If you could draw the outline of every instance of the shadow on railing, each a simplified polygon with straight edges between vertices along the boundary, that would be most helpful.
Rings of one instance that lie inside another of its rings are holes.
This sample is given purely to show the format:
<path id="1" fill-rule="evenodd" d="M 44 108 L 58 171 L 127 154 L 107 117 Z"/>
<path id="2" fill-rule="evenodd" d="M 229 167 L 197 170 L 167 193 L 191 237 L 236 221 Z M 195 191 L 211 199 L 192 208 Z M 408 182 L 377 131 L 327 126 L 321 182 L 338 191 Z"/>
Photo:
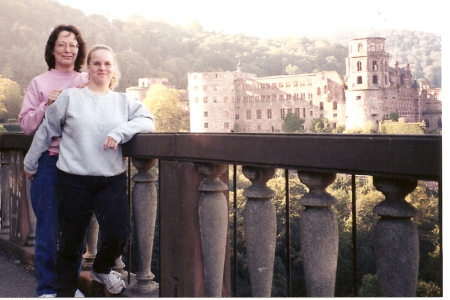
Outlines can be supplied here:
<path id="1" fill-rule="evenodd" d="M 230 200 L 229 165 L 242 166 L 242 173 L 251 183 L 243 192 L 247 200 L 243 213 L 243 221 L 246 253 L 252 296 L 271 297 L 274 265 L 277 221 L 273 202 L 274 192 L 266 183 L 272 179 L 277 169 L 296 170 L 298 178 L 310 190 L 299 201 L 304 208 L 299 223 L 301 249 L 307 295 L 313 297 L 334 297 L 338 256 L 338 221 L 333 207 L 338 201 L 325 190 L 334 182 L 337 173 L 350 174 L 354 185 L 354 175 L 371 175 L 376 189 L 386 198 L 373 209 L 379 218 L 373 232 L 373 241 L 380 296 L 416 296 L 419 261 L 419 237 L 414 220 L 417 210 L 404 198 L 416 188 L 419 180 L 437 181 L 438 185 L 440 209 L 442 205 L 442 136 L 412 135 L 262 134 L 214 134 L 168 133 L 164 134 L 139 134 L 122 148 L 124 156 L 129 157 L 136 172 L 129 180 L 135 237 L 133 241 L 137 259 L 136 282 L 132 288 L 138 293 L 147 293 L 159 288 L 160 297 L 173 297 L 234 296 L 236 283 L 232 283 L 231 256 L 236 260 L 236 252 L 232 253 L 230 246 L 229 206 Z M 29 215 L 22 161 L 31 141 L 31 136 L 0 133 L 1 169 L 1 230 L 9 233 L 10 241 L 22 247 L 32 238 L 32 219 Z M 84 265 L 87 269 L 95 253 L 97 238 L 94 219 L 88 236 Z M 151 268 L 155 226 L 158 239 L 159 258 L 158 285 Z M 122 271 L 124 264 L 118 259 L 117 268 Z M 442 212 L 439 208 L 441 230 Z M 286 192 L 290 188 L 286 179 Z M 285 202 L 289 203 L 288 191 Z"/>

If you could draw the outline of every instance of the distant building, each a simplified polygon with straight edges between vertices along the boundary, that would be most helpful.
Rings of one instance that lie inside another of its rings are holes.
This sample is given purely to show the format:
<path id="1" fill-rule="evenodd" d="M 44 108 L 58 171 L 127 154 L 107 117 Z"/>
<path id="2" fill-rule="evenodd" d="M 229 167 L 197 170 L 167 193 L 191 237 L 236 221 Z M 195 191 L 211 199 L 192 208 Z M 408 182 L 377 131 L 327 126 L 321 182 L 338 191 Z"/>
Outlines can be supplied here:
<path id="1" fill-rule="evenodd" d="M 373 129 L 377 130 L 379 124 L 393 113 L 397 113 L 399 118 L 403 118 L 407 123 L 425 121 L 429 130 L 441 129 L 442 108 L 440 99 L 436 97 L 429 97 L 432 92 L 426 84 L 419 85 L 418 81 L 413 81 L 411 71 L 408 63 L 402 71 L 396 61 L 393 69 L 389 68 L 389 55 L 385 50 L 385 38 L 377 37 L 353 39 L 349 46 L 349 56 L 346 60 L 346 66 L 347 88 L 345 92 L 346 100 L 346 129 L 357 129 L 368 123 L 372 125 Z"/>
<path id="2" fill-rule="evenodd" d="M 442 108 L 439 89 L 432 89 L 424 81 L 414 82 L 408 63 L 402 70 L 396 62 L 393 68 L 389 68 L 389 55 L 385 50 L 385 38 L 377 37 L 350 40 L 349 47 L 349 55 L 346 61 L 346 75 L 344 80 L 334 71 L 319 72 L 310 74 L 257 77 L 256 74 L 242 72 L 240 62 L 236 71 L 220 72 L 197 72 L 188 74 L 188 88 L 191 132 L 228 132 L 232 131 L 251 132 L 282 132 L 282 118 L 289 112 L 294 113 L 305 120 L 304 129 L 308 131 L 311 120 L 322 117 L 327 118 L 333 129 L 341 125 L 348 129 L 360 129 L 369 124 L 375 131 L 384 119 L 395 113 L 407 122 L 425 122 L 430 130 L 441 129 Z"/>

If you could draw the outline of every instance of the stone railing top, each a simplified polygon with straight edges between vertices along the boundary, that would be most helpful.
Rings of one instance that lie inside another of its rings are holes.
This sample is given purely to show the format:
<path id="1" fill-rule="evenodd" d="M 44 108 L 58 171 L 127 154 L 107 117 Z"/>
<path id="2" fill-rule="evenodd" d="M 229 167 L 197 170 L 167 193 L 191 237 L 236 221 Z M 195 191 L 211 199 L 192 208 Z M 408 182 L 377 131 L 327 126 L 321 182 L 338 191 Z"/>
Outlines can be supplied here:
<path id="1" fill-rule="evenodd" d="M 245 165 L 268 165 L 283 168 L 329 172 L 336 172 L 365 175 L 372 175 L 392 177 L 409 177 L 426 180 L 440 180 L 442 176 L 442 135 L 385 135 L 373 134 L 369 135 L 359 134 L 260 134 L 228 133 L 153 133 L 151 134 L 138 134 L 131 141 L 124 145 L 123 152 L 125 156 L 154 158 L 170 160 L 205 162 L 215 162 Z M 0 150 L 19 148 L 27 149 L 31 143 L 32 137 L 17 133 L 1 133 L 0 138 Z"/>

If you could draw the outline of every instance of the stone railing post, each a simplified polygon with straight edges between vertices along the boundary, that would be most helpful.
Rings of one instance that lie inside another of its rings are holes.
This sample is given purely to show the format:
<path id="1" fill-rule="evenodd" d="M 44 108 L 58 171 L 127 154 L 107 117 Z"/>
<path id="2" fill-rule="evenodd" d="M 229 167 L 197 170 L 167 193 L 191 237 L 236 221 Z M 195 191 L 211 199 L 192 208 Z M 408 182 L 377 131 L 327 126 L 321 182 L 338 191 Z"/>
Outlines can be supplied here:
<path id="1" fill-rule="evenodd" d="M 154 182 L 157 180 L 157 176 L 149 171 L 156 165 L 157 159 L 136 158 L 132 158 L 132 165 L 137 168 L 138 173 L 132 177 L 134 184 L 132 192 L 132 201 L 133 217 L 135 228 L 138 251 L 138 270 L 136 274 L 137 282 L 134 287 L 134 291 L 141 293 L 149 293 L 157 289 L 160 286 L 153 280 L 155 276 L 151 271 L 151 265 L 153 245 L 155 231 L 157 208 L 157 194 Z"/>
<path id="2" fill-rule="evenodd" d="M 9 151 L 2 151 L 0 155 L 0 179 L 1 197 L 0 201 L 1 205 L 1 216 L 0 233 L 10 233 L 10 224 L 11 204 L 9 194 Z"/>
<path id="3" fill-rule="evenodd" d="M 30 225 L 30 232 L 28 233 L 26 245 L 29 246 L 35 246 L 36 232 L 36 216 L 35 216 L 31 201 L 31 195 L 30 191 L 31 185 L 31 180 L 27 178 L 25 178 L 26 182 L 26 188 L 28 204 L 29 219 Z"/>
<path id="4" fill-rule="evenodd" d="M 265 184 L 274 176 L 276 168 L 265 168 L 249 167 L 243 166 L 243 175 L 253 183 L 245 190 L 243 195 L 248 198 L 243 212 L 244 220 L 244 226 L 245 242 L 247 253 L 252 296 L 255 297 L 271 297 L 276 240 L 276 211 L 271 199 L 275 196 L 275 192 Z"/>
<path id="5" fill-rule="evenodd" d="M 218 164 L 198 163 L 198 172 L 204 176 L 203 180 L 200 184 L 198 190 L 200 191 L 199 206 L 199 221 L 204 269 L 206 292 L 206 297 L 221 297 L 223 288 L 225 260 L 227 246 L 228 228 L 228 203 L 223 191 L 227 191 L 228 186 L 218 178 L 227 170 L 228 166 L 224 164 Z"/>
<path id="6" fill-rule="evenodd" d="M 309 193 L 305 195 L 300 199 L 300 203 L 305 207 L 300 220 L 300 243 L 303 257 L 307 295 L 310 297 L 334 297 L 338 254 L 338 225 L 336 216 L 331 207 L 338 202 L 335 198 L 326 192 L 326 188 L 335 180 L 336 174 L 332 173 L 308 172 L 298 171 L 298 175 L 301 182 L 305 184 L 309 189 Z"/>
<path id="7" fill-rule="evenodd" d="M 374 186 L 385 195 L 385 200 L 375 206 L 374 213 L 378 214 L 380 217 L 374 229 L 374 246 L 377 269 L 379 290 L 381 297 L 415 297 L 418 277 L 419 257 L 419 243 L 417 227 L 411 218 L 417 215 L 417 209 L 415 208 L 405 200 L 405 196 L 412 192 L 417 186 L 417 180 L 411 179 L 403 179 L 380 177 L 374 177 L 373 182 Z"/>

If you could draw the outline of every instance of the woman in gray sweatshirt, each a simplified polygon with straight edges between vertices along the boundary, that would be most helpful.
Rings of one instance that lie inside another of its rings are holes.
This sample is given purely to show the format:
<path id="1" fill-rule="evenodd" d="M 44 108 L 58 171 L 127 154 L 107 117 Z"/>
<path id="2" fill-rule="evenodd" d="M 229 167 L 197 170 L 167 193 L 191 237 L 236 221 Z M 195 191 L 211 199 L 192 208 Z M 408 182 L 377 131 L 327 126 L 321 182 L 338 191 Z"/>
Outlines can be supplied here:
<path id="1" fill-rule="evenodd" d="M 52 106 L 47 107 L 44 119 L 36 133 L 24 161 L 25 174 L 32 180 L 38 166 L 38 160 L 42 153 L 47 150 L 53 137 L 61 136 L 60 152 L 57 164 L 57 195 L 59 203 L 59 224 L 61 233 L 56 261 L 56 291 L 58 297 L 72 297 L 77 289 L 78 273 L 78 263 L 83 253 L 83 240 L 91 218 L 92 212 L 96 214 L 101 236 L 101 245 L 94 262 L 91 273 L 93 279 L 105 285 L 110 293 L 119 294 L 126 286 L 120 274 L 112 270 L 116 259 L 123 254 L 123 250 L 128 242 L 129 232 L 129 209 L 127 201 L 126 162 L 122 156 L 121 145 L 129 140 L 137 133 L 148 133 L 154 131 L 154 120 L 152 115 L 143 103 L 129 98 L 125 94 L 112 91 L 118 82 L 119 74 L 114 53 L 108 46 L 100 45 L 92 48 L 87 57 L 89 83 L 84 89 L 70 88 L 63 91 Z"/>

